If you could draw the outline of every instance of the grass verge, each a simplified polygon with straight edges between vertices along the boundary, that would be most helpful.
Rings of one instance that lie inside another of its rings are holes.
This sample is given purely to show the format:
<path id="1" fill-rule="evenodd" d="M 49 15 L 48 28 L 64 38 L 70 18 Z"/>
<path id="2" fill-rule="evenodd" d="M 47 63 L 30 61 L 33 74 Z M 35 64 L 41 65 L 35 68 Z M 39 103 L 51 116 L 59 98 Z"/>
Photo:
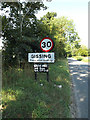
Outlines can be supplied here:
<path id="1" fill-rule="evenodd" d="M 81 56 L 74 56 L 72 57 L 79 61 L 88 62 L 90 62 L 90 58 Z"/>
<path id="2" fill-rule="evenodd" d="M 66 59 L 59 59 L 58 61 L 53 64 L 50 64 L 49 67 L 49 76 L 50 82 L 47 82 L 46 79 L 46 73 L 38 73 L 38 78 L 37 82 L 35 82 L 33 68 L 32 64 L 31 67 L 23 70 L 21 69 L 11 69 L 3 73 L 3 81 L 2 100 L 2 108 L 3 118 L 70 118 L 70 78 L 69 73 L 68 64 Z"/>

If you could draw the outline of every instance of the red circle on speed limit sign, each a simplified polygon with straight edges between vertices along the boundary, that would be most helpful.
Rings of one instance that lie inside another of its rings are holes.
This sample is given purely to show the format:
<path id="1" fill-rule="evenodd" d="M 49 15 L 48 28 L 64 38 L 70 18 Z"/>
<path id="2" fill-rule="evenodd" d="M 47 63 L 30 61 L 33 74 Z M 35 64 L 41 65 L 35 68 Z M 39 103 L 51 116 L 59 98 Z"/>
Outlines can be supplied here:
<path id="1" fill-rule="evenodd" d="M 50 37 L 46 37 L 42 39 L 40 43 L 40 47 L 42 51 L 47 52 L 48 52 L 52 49 L 54 44 L 53 43 L 52 39 L 48 38 Z"/>

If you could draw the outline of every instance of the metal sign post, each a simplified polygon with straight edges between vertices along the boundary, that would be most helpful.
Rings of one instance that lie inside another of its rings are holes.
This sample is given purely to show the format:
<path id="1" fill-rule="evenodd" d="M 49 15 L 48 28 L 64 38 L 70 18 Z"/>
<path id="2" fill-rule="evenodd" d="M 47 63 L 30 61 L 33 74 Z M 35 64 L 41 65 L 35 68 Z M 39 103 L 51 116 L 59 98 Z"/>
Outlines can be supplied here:
<path id="1" fill-rule="evenodd" d="M 35 81 L 37 81 L 37 72 L 35 71 L 34 70 L 35 74 Z M 35 62 L 34 65 L 35 67 Z"/>
<path id="2" fill-rule="evenodd" d="M 49 83 L 49 71 L 48 69 L 47 76 L 47 80 Z M 49 69 L 49 65 L 47 63 L 48 67 Z"/>
<path id="3" fill-rule="evenodd" d="M 37 72 L 35 72 L 35 79 L 37 82 Z"/>
<path id="4" fill-rule="evenodd" d="M 49 83 L 49 72 L 47 72 L 47 80 Z"/>

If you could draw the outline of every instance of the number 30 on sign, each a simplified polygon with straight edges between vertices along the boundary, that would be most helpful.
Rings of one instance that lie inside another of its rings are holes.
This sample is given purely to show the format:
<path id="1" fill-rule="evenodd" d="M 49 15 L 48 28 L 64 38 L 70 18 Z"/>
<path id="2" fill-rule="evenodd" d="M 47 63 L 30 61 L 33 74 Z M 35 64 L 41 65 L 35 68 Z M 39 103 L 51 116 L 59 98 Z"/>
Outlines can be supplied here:
<path id="1" fill-rule="evenodd" d="M 48 52 L 52 49 L 54 45 L 52 40 L 48 37 L 46 37 L 42 39 L 40 43 L 40 48 L 43 50 L 41 51 Z"/>

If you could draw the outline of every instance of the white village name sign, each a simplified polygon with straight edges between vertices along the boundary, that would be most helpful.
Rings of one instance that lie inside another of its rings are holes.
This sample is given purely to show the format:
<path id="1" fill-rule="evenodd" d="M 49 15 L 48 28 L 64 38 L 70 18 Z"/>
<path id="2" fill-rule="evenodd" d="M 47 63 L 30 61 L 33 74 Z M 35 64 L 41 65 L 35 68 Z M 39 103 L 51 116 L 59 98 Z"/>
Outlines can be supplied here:
<path id="1" fill-rule="evenodd" d="M 54 57 L 54 53 L 53 52 L 51 53 L 28 53 L 28 62 L 41 63 L 54 63 L 55 59 Z"/>

